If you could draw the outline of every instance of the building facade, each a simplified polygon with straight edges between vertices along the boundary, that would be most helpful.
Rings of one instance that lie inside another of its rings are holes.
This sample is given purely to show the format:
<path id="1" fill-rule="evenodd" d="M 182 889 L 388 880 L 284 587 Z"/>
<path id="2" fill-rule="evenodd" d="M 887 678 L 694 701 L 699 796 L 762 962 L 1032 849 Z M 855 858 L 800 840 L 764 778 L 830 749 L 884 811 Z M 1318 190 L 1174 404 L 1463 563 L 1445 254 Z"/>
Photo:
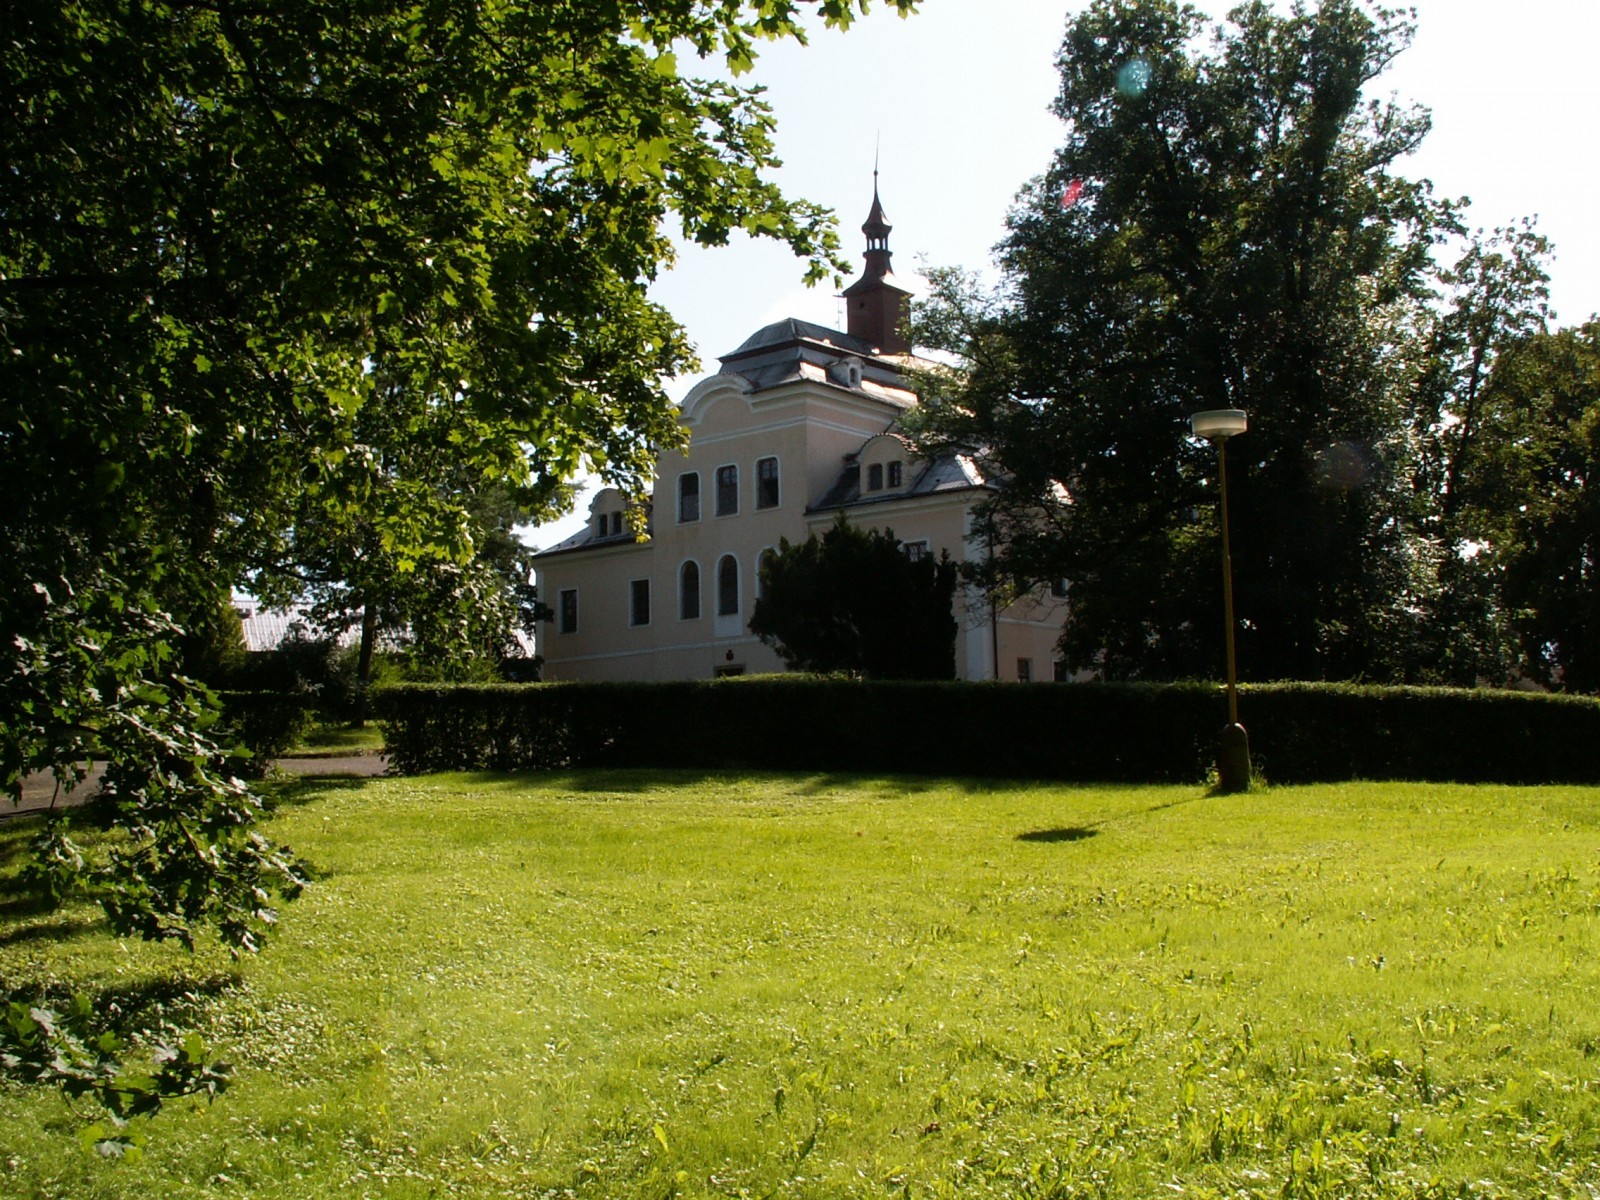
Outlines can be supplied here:
<path id="1" fill-rule="evenodd" d="M 585 529 L 536 557 L 540 596 L 555 612 L 539 640 L 546 680 L 670 680 L 782 671 L 785 664 L 747 628 L 758 593 L 761 560 L 785 539 L 798 543 L 844 516 L 865 529 L 890 530 L 912 555 L 948 553 L 958 561 L 988 552 L 972 510 L 993 484 L 965 457 L 921 459 L 898 432 L 900 419 L 917 402 L 908 375 L 917 365 L 904 329 L 909 293 L 892 275 L 888 242 L 890 227 L 874 189 L 863 275 L 845 291 L 846 332 L 791 319 L 758 330 L 685 396 L 680 417 L 690 433 L 687 449 L 662 455 L 651 495 L 636 512 L 615 488 L 594 497 Z M 1065 605 L 1048 593 L 999 608 L 968 587 L 957 593 L 957 674 L 966 679 L 1048 680 L 1061 677 L 1055 652 Z"/>

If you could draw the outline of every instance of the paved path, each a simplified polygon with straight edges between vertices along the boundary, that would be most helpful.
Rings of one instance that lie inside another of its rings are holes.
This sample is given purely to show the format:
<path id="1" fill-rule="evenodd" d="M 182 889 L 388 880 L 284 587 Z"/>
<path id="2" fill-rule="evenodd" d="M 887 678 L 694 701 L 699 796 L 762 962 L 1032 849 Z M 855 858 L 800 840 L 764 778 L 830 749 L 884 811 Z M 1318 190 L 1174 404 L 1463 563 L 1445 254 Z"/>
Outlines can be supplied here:
<path id="1" fill-rule="evenodd" d="M 274 765 L 285 773 L 298 776 L 347 777 L 374 777 L 384 774 L 388 765 L 388 758 L 376 752 L 351 755 L 284 758 L 276 760 Z"/>
<path id="2" fill-rule="evenodd" d="M 0 819 L 42 811 L 50 807 L 53 799 L 61 806 L 73 806 L 82 803 L 97 790 L 104 766 L 96 763 L 88 777 L 71 792 L 62 791 L 57 799 L 55 778 L 46 772 L 24 777 L 21 804 L 14 806 L 0 797 Z M 388 758 L 375 752 L 355 755 L 312 757 L 294 757 L 275 760 L 274 765 L 286 774 L 304 777 L 372 777 L 382 775 L 387 768 Z"/>

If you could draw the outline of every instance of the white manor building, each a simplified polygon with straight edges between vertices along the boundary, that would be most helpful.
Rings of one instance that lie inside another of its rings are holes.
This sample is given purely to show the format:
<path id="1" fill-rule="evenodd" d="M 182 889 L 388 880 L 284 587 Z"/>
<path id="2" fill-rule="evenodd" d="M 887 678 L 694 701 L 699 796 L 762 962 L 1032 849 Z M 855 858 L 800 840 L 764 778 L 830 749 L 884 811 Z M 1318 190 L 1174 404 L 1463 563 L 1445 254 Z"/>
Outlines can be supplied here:
<path id="1" fill-rule="evenodd" d="M 621 491 L 605 488 L 593 499 L 587 528 L 537 556 L 539 594 L 555 613 L 538 638 L 546 680 L 667 680 L 784 671 L 782 659 L 747 629 L 759 587 L 759 562 L 785 538 L 794 544 L 823 531 L 841 515 L 865 529 L 891 530 L 913 555 L 942 553 L 959 561 L 988 552 L 971 512 L 992 485 L 966 457 L 921 460 L 897 431 L 901 416 L 918 401 L 904 373 L 916 364 L 905 330 L 909 294 L 891 274 L 887 220 L 874 189 L 863 276 L 845 290 L 847 333 L 790 318 L 758 330 L 685 396 L 680 417 L 691 433 L 687 450 L 663 454 L 638 535 Z M 995 609 L 977 589 L 959 588 L 956 599 L 958 678 L 1034 681 L 1063 678 L 1055 648 L 1066 606 L 1050 593 Z"/>

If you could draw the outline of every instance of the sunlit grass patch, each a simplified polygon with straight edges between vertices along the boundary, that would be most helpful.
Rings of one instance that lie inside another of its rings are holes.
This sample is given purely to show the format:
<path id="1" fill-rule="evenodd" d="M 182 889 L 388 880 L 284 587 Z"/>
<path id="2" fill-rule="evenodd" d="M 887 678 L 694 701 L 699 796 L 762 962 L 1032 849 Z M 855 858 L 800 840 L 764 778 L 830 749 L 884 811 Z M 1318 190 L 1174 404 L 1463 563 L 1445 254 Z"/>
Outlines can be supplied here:
<path id="1" fill-rule="evenodd" d="M 317 756 L 329 756 L 380 751 L 383 746 L 383 733 L 377 725 L 370 723 L 359 727 L 345 724 L 318 723 L 311 728 L 289 752 L 294 755 Z"/>
<path id="2" fill-rule="evenodd" d="M 221 981 L 183 1003 L 240 1071 L 237 1085 L 215 1106 L 180 1106 L 150 1127 L 150 1153 L 138 1165 L 101 1165 L 76 1150 L 73 1117 L 56 1098 L 12 1090 L 0 1095 L 0 1153 L 25 1195 L 518 1196 L 1237 1195 L 1561 1195 L 1598 1185 L 1600 790 L 1357 784 L 1208 797 L 1195 788 L 1071 788 L 901 779 L 598 772 L 563 777 L 446 776 L 298 789 L 271 831 L 311 860 L 318 884 L 288 910 L 276 944 L 241 970 L 109 939 L 86 912 L 70 937 L 29 937 L 26 930 L 64 915 L 11 913 L 0 926 L 0 973 L 104 988 L 166 978 Z"/>

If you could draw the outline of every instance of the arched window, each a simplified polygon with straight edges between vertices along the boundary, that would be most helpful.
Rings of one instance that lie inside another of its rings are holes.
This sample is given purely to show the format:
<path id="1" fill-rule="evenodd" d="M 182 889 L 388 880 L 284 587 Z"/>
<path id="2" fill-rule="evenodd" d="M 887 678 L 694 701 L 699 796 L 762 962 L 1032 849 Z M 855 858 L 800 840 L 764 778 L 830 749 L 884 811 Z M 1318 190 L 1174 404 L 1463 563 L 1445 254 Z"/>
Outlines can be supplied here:
<path id="1" fill-rule="evenodd" d="M 683 563 L 680 569 L 679 590 L 679 599 L 680 619 L 687 620 L 699 619 L 701 613 L 700 582 L 698 564 L 691 560 Z"/>
<path id="2" fill-rule="evenodd" d="M 739 573 L 737 560 L 731 555 L 724 555 L 719 562 L 717 576 L 717 616 L 737 616 L 740 611 Z"/>

